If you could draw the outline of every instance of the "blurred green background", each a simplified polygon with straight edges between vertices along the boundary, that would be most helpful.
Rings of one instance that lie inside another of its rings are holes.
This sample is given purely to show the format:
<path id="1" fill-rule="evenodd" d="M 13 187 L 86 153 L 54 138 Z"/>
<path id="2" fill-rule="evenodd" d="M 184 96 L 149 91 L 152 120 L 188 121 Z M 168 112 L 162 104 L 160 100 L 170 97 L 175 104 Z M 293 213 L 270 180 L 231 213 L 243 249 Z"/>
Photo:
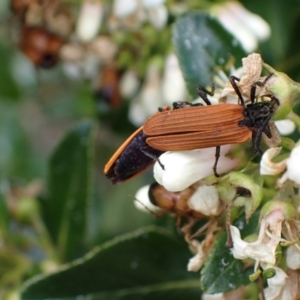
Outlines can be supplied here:
<path id="1" fill-rule="evenodd" d="M 61 221 L 53 212 L 47 217 L 49 195 L 55 197 L 49 189 L 53 175 L 53 153 L 65 159 L 68 166 L 72 166 L 73 160 L 68 161 L 78 146 L 76 139 L 67 141 L 62 153 L 57 154 L 61 142 L 77 126 L 83 126 L 92 140 L 88 150 L 92 163 L 87 162 L 91 177 L 87 185 L 89 201 L 84 207 L 88 216 L 84 234 L 84 243 L 66 258 L 61 261 L 80 257 L 95 246 L 116 236 L 152 224 L 163 225 L 174 230 L 175 220 L 167 216 L 157 218 L 153 215 L 140 212 L 134 207 L 135 193 L 141 187 L 153 181 L 152 169 L 127 183 L 113 186 L 103 173 L 104 165 L 119 146 L 136 128 L 128 118 L 129 107 L 132 99 L 120 99 L 118 106 L 110 106 L 103 98 L 94 96 L 96 91 L 93 82 L 98 79 L 83 78 L 75 80 L 65 75 L 61 61 L 51 69 L 44 69 L 37 67 L 20 51 L 19 43 L 22 18 L 11 9 L 11 3 L 7 0 L 0 2 L 0 183 L 2 214 L 1 222 L 10 229 L 1 229 L 5 247 L 0 256 L 0 270 L 2 260 L 17 262 L 18 250 L 25 254 L 35 266 L 27 273 L 22 271 L 28 267 L 28 261 L 18 264 L 22 266 L 8 279 L 0 275 L 0 285 L 4 286 L 8 283 L 22 281 L 41 271 L 35 264 L 41 262 L 52 248 L 43 243 L 42 232 L 50 225 Z M 118 48 L 114 66 L 123 73 L 129 69 L 135 69 L 141 84 L 145 81 L 147 68 L 156 58 L 162 67 L 165 56 L 172 50 L 171 27 L 181 13 L 175 13 L 172 8 L 183 5 L 183 13 L 199 10 L 209 11 L 212 6 L 225 1 L 171 1 L 165 1 L 169 12 L 166 26 L 158 31 L 146 23 L 135 30 L 109 31 L 104 20 L 100 33 L 113 39 Z M 261 43 L 255 51 L 261 53 L 263 60 L 276 69 L 285 72 L 296 81 L 300 81 L 300 40 L 298 36 L 300 21 L 300 1 L 294 0 L 286 2 L 278 0 L 245 0 L 240 2 L 250 11 L 260 16 L 270 25 L 271 33 L 269 39 Z M 82 1 L 64 1 L 74 12 L 78 11 Z M 41 208 L 36 218 L 29 215 L 37 206 Z M 78 178 L 78 185 L 84 184 L 84 166 L 82 178 Z M 33 183 L 38 184 L 34 192 L 28 191 Z M 31 198 L 33 202 L 24 203 L 25 198 Z M 111 1 L 101 1 L 109 7 Z"/>

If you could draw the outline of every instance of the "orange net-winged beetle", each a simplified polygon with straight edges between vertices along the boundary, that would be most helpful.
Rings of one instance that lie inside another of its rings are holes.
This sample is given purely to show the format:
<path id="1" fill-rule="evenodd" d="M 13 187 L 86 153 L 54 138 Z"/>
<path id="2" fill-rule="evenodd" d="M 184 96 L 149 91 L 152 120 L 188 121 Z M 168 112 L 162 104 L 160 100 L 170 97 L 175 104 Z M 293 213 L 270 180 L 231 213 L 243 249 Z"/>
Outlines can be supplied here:
<path id="1" fill-rule="evenodd" d="M 215 105 L 210 105 L 207 94 L 213 95 L 214 91 L 210 92 L 201 87 L 197 88 L 198 93 L 201 97 L 208 105 L 206 106 L 190 104 L 186 102 L 182 102 L 174 103 L 173 110 L 167 109 L 163 109 L 158 113 L 149 118 L 144 125 L 131 135 L 117 151 L 105 166 L 104 172 L 109 179 L 114 183 L 119 183 L 132 178 L 144 170 L 156 161 L 163 167 L 158 157 L 163 153 L 167 151 L 180 151 L 216 147 L 216 159 L 213 169 L 216 176 L 218 176 L 216 169 L 219 156 L 220 156 L 220 146 L 230 144 L 238 144 L 246 142 L 252 137 L 253 146 L 255 151 L 261 154 L 260 144 L 263 132 L 268 138 L 272 137 L 271 131 L 268 125 L 279 103 L 278 99 L 271 95 L 265 95 L 272 99 L 259 102 L 255 101 L 255 91 L 256 85 L 260 85 L 265 83 L 257 82 L 252 85 L 251 96 L 251 103 L 246 104 L 240 91 L 236 83 L 239 79 L 231 75 L 230 81 L 238 97 L 241 104 L 232 104 L 228 103 Z M 265 81 L 269 79 L 272 74 L 270 74 Z"/>

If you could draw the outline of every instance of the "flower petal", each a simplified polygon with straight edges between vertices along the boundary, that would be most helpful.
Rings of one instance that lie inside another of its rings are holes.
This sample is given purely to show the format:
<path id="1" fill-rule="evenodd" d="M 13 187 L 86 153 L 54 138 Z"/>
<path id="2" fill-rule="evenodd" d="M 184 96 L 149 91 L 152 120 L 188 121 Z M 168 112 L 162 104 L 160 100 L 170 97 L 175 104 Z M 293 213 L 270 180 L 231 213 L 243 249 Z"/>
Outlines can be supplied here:
<path id="1" fill-rule="evenodd" d="M 275 175 L 279 174 L 284 171 L 286 167 L 287 161 L 286 159 L 278 163 L 276 163 L 272 162 L 272 159 L 278 155 L 280 153 L 281 149 L 280 147 L 275 147 L 277 148 L 271 148 L 264 152 L 260 164 L 260 174 L 263 175 Z"/>
<path id="2" fill-rule="evenodd" d="M 272 300 L 283 299 L 282 297 L 281 299 L 281 294 L 285 286 L 286 282 L 288 276 L 287 275 L 283 270 L 279 268 L 274 266 L 273 268 L 276 270 L 276 275 L 273 277 L 267 280 L 268 284 L 268 287 L 264 289 L 264 293 L 265 297 L 266 300 Z"/>
<path id="3" fill-rule="evenodd" d="M 299 185 L 300 183 L 300 167 L 299 169 L 300 163 L 300 146 L 296 146 L 292 151 L 288 160 L 287 161 L 287 173 L 289 178 L 297 184 Z"/>
<path id="4" fill-rule="evenodd" d="M 127 17 L 128 16 L 132 14 L 137 10 L 138 6 L 138 1 L 136 0 L 115 0 L 113 7 L 113 11 L 115 16 L 121 18 Z"/>
<path id="5" fill-rule="evenodd" d="M 88 42 L 92 40 L 97 34 L 100 28 L 102 20 L 103 14 L 103 7 L 101 2 L 99 1 L 95 1 L 95 2 L 87 0 L 83 2 L 79 16 L 76 29 L 76 33 L 82 42 Z"/>
<path id="6" fill-rule="evenodd" d="M 175 54 L 172 53 L 167 56 L 165 62 L 164 74 L 162 82 L 162 91 L 164 103 L 168 105 L 172 105 L 174 101 L 175 102 L 181 101 L 186 98 L 187 93 L 184 79 L 182 73 L 180 69 L 178 60 Z"/>
<path id="7" fill-rule="evenodd" d="M 295 270 L 300 269 L 300 254 L 299 250 L 295 247 L 294 246 L 290 246 L 287 248 L 286 257 L 286 261 L 287 265 L 290 269 Z"/>
<path id="8" fill-rule="evenodd" d="M 151 7 L 147 9 L 148 13 L 148 18 L 153 27 L 157 29 L 163 29 L 165 26 L 167 22 L 168 16 L 168 11 L 165 5 L 158 5 L 160 6 Z"/>
<path id="9" fill-rule="evenodd" d="M 249 244 L 241 239 L 241 238 L 239 229 L 237 227 L 230 225 L 230 230 L 233 242 L 233 248 L 231 248 L 231 251 L 233 255 L 236 259 L 245 259 L 249 257 L 246 254 L 245 256 L 244 250 L 248 245 Z"/>
<path id="10" fill-rule="evenodd" d="M 145 212 L 158 212 L 163 210 L 157 206 L 153 205 L 149 198 L 148 194 L 150 185 L 146 185 L 138 190 L 135 195 L 136 202 L 135 200 L 134 203 L 137 209 L 138 209 Z"/>
<path id="11" fill-rule="evenodd" d="M 213 167 L 215 160 L 215 148 L 202 149 L 189 151 L 167 152 L 161 155 L 159 159 L 164 166 L 164 171 L 158 163 L 155 163 L 154 168 L 154 176 L 157 182 L 165 187 L 168 191 L 181 191 L 188 187 L 197 181 L 203 178 L 214 174 L 212 167 Z M 217 169 L 219 173 L 223 173 L 233 169 L 238 165 L 238 160 L 228 158 L 224 155 L 231 149 L 231 145 L 221 146 L 221 153 Z"/>
<path id="12" fill-rule="evenodd" d="M 201 213 L 207 216 L 213 216 L 218 214 L 219 209 L 219 195 L 216 188 L 214 186 L 202 185 L 203 186 L 199 186 L 192 196 L 188 199 L 188 204 L 191 209 Z"/>
<path id="13" fill-rule="evenodd" d="M 285 120 L 281 120 L 275 121 L 276 126 L 278 129 L 281 135 L 288 135 L 294 132 L 296 127 L 294 122 L 288 119 L 283 119 Z"/>

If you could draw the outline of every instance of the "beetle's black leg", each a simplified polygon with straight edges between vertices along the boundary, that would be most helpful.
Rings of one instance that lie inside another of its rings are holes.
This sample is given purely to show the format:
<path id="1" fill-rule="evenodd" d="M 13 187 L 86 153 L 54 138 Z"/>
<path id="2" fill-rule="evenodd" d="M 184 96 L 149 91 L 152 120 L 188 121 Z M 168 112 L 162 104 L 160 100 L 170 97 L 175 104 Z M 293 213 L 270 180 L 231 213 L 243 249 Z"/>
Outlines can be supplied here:
<path id="1" fill-rule="evenodd" d="M 241 105 L 245 107 L 245 102 L 243 97 L 238 86 L 237 85 L 236 81 L 240 81 L 240 79 L 238 77 L 234 76 L 230 76 L 230 79 L 229 79 L 232 86 L 238 96 L 241 103 Z"/>
<path id="2" fill-rule="evenodd" d="M 270 129 L 269 125 L 268 123 L 263 132 L 263 134 L 264 132 L 266 136 L 270 139 L 272 138 L 272 133 Z"/>
<path id="3" fill-rule="evenodd" d="M 258 152 L 261 156 L 263 152 L 262 151 L 260 148 L 260 144 L 262 136 L 262 134 L 265 130 L 268 125 L 268 124 L 271 119 L 273 115 L 271 112 L 263 122 L 259 128 L 257 128 L 257 132 L 254 134 L 255 131 L 253 131 L 253 146 L 256 152 Z"/>
<path id="4" fill-rule="evenodd" d="M 142 148 L 140 148 L 140 151 L 145 155 L 151 158 L 159 163 L 160 167 L 164 170 L 165 170 L 165 168 L 163 164 L 161 162 L 158 157 L 148 152 Z"/>
<path id="5" fill-rule="evenodd" d="M 214 166 L 213 167 L 214 174 L 216 177 L 220 177 L 220 176 L 217 172 L 217 167 L 218 161 L 220 157 L 220 146 L 217 146 L 216 149 L 215 157 L 216 157 Z"/>
<path id="6" fill-rule="evenodd" d="M 207 95 L 207 94 L 211 96 L 215 95 L 214 94 L 215 89 L 215 85 L 213 82 L 212 86 L 212 90 L 210 91 L 209 91 L 203 87 L 199 86 L 196 89 L 198 94 L 203 100 L 207 105 L 211 105 L 211 103 L 208 98 Z"/>
<path id="7" fill-rule="evenodd" d="M 199 106 L 203 106 L 203 104 L 201 103 L 192 103 L 185 101 L 176 101 L 178 102 L 173 102 L 173 108 L 174 110 L 179 109 L 190 107 Z"/>

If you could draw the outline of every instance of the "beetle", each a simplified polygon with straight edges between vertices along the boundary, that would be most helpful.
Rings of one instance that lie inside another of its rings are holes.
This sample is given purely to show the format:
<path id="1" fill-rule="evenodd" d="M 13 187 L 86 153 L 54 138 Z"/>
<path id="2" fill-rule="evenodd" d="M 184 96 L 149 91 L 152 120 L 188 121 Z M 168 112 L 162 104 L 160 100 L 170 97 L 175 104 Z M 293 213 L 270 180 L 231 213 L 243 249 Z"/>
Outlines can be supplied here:
<path id="1" fill-rule="evenodd" d="M 137 130 L 125 141 L 108 162 L 105 167 L 104 172 L 109 179 L 114 183 L 119 183 L 131 179 L 148 168 L 156 161 L 164 168 L 158 157 L 163 153 L 167 151 L 179 151 L 205 148 L 216 147 L 216 159 L 213 169 L 216 176 L 218 176 L 216 168 L 220 154 L 220 146 L 228 144 L 238 144 L 246 142 L 252 137 L 254 150 L 261 154 L 260 143 L 263 132 L 271 139 L 272 135 L 268 123 L 276 110 L 276 105 L 280 105 L 278 99 L 272 96 L 270 101 L 255 102 L 255 91 L 256 85 L 265 84 L 260 82 L 254 83 L 251 89 L 251 103 L 246 104 L 236 83 L 239 79 L 231 75 L 230 81 L 236 92 L 242 105 L 232 104 L 224 104 L 212 105 L 208 99 L 206 94 L 213 95 L 214 91 L 214 85 L 211 92 L 199 86 L 196 90 L 200 96 L 208 105 L 203 107 L 201 104 L 193 104 L 186 102 L 177 102 L 173 104 L 173 110 L 167 109 L 160 109 L 158 113 L 148 119 L 143 126 Z M 265 81 L 270 77 L 269 75 Z"/>
<path id="2" fill-rule="evenodd" d="M 147 169 L 157 161 L 163 169 L 164 167 L 159 160 L 159 156 L 166 151 L 161 151 L 148 145 L 146 141 L 147 137 L 143 132 L 143 126 L 141 126 L 122 144 L 110 159 L 105 166 L 104 170 L 104 174 L 114 183 L 120 183 L 131 179 Z M 192 106 L 200 106 L 203 104 L 199 103 L 192 104 L 188 102 L 173 102 L 173 109 L 175 110 Z M 158 109 L 160 113 L 171 110 L 168 106 Z"/>
<path id="3" fill-rule="evenodd" d="M 192 186 L 180 192 L 172 192 L 167 190 L 161 185 L 155 182 L 150 185 L 148 193 L 149 201 L 154 205 L 162 209 L 161 215 L 171 212 L 180 217 L 186 216 L 188 217 L 192 217 L 200 219 L 205 216 L 201 213 L 196 211 L 189 207 L 188 201 L 192 196 L 199 185 L 199 183 L 196 183 Z"/>
<path id="4" fill-rule="evenodd" d="M 263 132 L 268 138 L 272 137 L 271 131 L 268 124 L 276 110 L 279 103 L 278 99 L 271 95 L 265 95 L 272 99 L 259 102 L 255 102 L 255 86 L 264 84 L 272 75 L 271 73 L 264 82 L 257 82 L 252 85 L 251 92 L 251 103 L 246 104 L 244 99 L 236 83 L 240 79 L 231 75 L 230 81 L 238 97 L 241 104 L 232 104 L 228 103 L 215 105 L 210 105 L 207 94 L 213 95 L 213 90 L 209 93 L 200 87 L 197 88 L 198 93 L 208 105 L 201 107 L 195 107 L 191 106 L 181 110 L 174 110 L 166 112 L 162 112 L 149 118 L 145 123 L 143 127 L 143 132 L 147 136 L 146 143 L 153 148 L 163 151 L 180 151 L 216 147 L 216 160 L 213 169 L 216 176 L 218 176 L 216 170 L 218 159 L 220 155 L 220 146 L 228 144 L 238 144 L 246 142 L 252 137 L 253 146 L 255 151 L 262 155 L 260 144 Z"/>

